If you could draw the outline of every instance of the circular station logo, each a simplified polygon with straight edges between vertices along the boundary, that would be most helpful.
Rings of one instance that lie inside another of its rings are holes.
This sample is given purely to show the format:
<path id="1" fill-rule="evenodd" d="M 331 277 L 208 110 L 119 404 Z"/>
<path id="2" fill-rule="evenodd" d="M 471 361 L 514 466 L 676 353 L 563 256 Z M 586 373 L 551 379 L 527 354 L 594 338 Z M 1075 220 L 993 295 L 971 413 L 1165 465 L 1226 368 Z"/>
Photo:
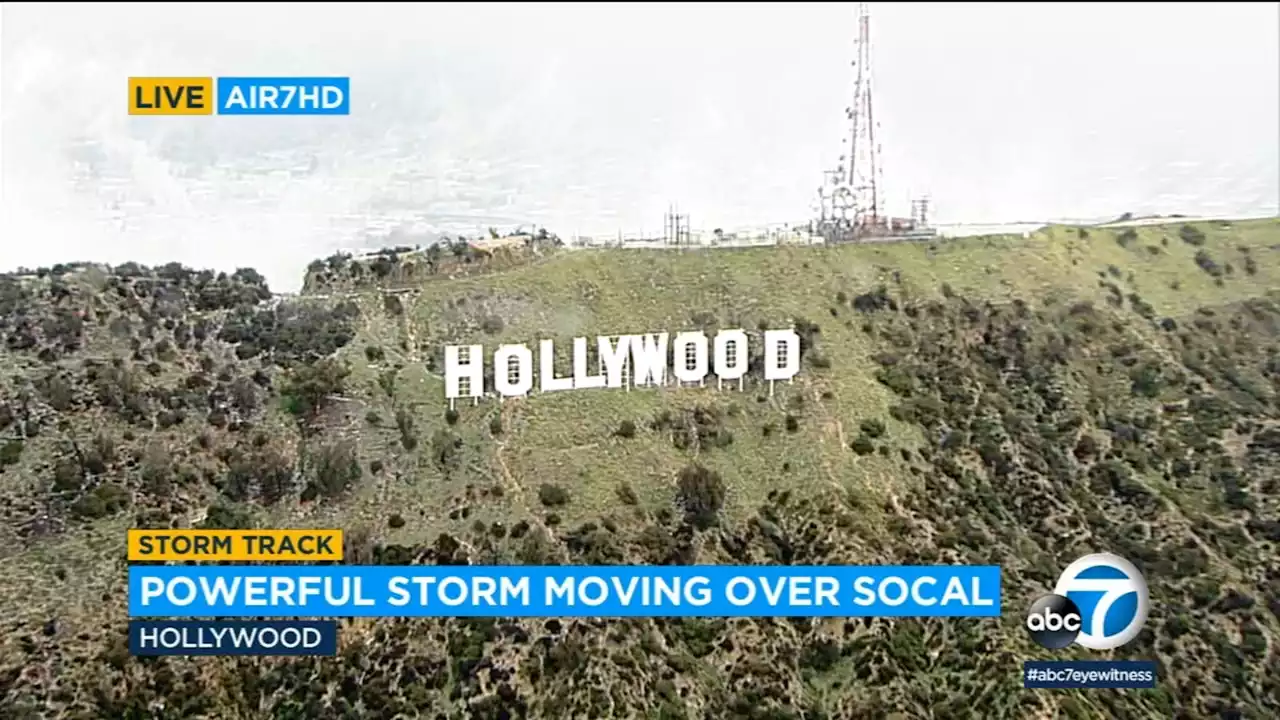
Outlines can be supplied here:
<path id="1" fill-rule="evenodd" d="M 1142 631 L 1149 609 L 1148 589 L 1144 577 L 1131 562 L 1113 554 L 1099 553 L 1080 558 L 1067 567 L 1059 577 L 1053 593 L 1037 599 L 1028 610 L 1025 623 L 1034 640 L 1044 648 L 1061 649 L 1073 643 L 1094 650 L 1108 650 L 1120 647 L 1133 640 Z"/>

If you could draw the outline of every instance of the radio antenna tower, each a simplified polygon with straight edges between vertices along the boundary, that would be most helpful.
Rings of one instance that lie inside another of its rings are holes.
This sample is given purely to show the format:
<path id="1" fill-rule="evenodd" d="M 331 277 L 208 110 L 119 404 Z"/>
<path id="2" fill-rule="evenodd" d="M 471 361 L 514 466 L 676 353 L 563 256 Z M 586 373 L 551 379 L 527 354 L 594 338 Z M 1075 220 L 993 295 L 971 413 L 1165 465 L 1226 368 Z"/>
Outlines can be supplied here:
<path id="1" fill-rule="evenodd" d="M 881 147 L 877 138 L 881 131 L 873 112 L 872 52 L 868 3 L 858 3 L 858 33 L 855 46 L 853 102 L 845 111 L 850 124 L 849 134 L 841 141 L 845 148 L 836 168 L 825 172 L 818 192 L 821 211 L 816 226 L 817 233 L 828 243 L 854 241 L 875 237 L 885 238 L 932 237 L 937 232 L 928 226 L 929 200 L 925 198 L 913 201 L 911 219 L 890 217 L 883 212 Z"/>
<path id="2" fill-rule="evenodd" d="M 880 148 L 876 141 L 878 127 L 874 120 L 872 89 L 872 54 L 868 2 L 858 4 L 858 33 L 855 56 L 852 64 L 855 70 L 855 84 L 852 105 L 846 110 L 851 126 L 847 156 L 847 173 L 845 182 L 852 195 L 855 226 L 859 231 L 874 228 L 880 224 L 880 199 L 878 189 L 881 169 L 879 156 Z"/>

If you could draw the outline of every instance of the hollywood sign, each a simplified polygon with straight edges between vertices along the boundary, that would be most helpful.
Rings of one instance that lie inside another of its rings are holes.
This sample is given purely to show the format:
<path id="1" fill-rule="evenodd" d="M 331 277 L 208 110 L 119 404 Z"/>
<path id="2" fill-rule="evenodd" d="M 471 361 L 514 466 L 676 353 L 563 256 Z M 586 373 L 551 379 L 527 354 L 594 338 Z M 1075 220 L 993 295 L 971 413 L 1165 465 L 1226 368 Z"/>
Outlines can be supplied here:
<path id="1" fill-rule="evenodd" d="M 749 366 L 748 334 L 739 328 L 719 331 L 710 341 L 704 332 L 657 333 L 596 337 L 596 362 L 590 360 L 588 337 L 573 338 L 572 375 L 560 377 L 555 372 L 555 340 L 545 339 L 539 342 L 538 386 L 541 392 L 610 388 L 659 387 L 670 384 L 704 386 L 708 375 L 714 374 L 721 389 L 725 381 L 737 381 L 740 391 Z M 486 395 L 484 347 L 480 344 L 446 346 L 445 351 L 445 392 L 452 408 L 456 399 L 470 397 L 475 402 Z M 500 398 L 527 396 L 535 387 L 533 351 L 525 344 L 503 344 L 492 353 L 494 389 Z M 771 393 L 775 381 L 790 381 L 800 370 L 800 338 L 793 329 L 764 330 L 763 377 L 770 382 Z"/>

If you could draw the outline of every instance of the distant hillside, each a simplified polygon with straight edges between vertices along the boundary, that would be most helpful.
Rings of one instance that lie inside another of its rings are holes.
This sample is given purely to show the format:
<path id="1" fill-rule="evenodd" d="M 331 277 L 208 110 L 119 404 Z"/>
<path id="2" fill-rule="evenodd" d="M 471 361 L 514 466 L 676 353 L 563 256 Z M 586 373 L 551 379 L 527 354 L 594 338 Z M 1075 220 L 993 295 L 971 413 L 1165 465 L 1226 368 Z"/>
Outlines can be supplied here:
<path id="1" fill-rule="evenodd" d="M 1275 717 L 1280 711 L 1280 500 L 1280 219 L 1102 229 L 1051 227 L 1034 234 L 915 243 L 667 252 L 611 250 L 515 254 L 504 264 L 458 250 L 458 270 L 388 259 L 385 274 L 345 258 L 313 265 L 302 297 L 274 304 L 256 272 L 219 275 L 178 268 L 60 267 L 0 283 L 0 594 L 9 610 L 0 642 L 0 718 L 546 718 Z M 125 527 L 345 527 L 350 561 L 368 563 L 977 563 L 1003 566 L 1006 615 L 1002 620 L 422 620 L 345 622 L 340 659 L 130 659 L 125 649 Z M 792 326 L 803 336 L 804 364 L 794 383 L 768 387 L 573 391 L 447 409 L 441 372 L 445 344 L 520 342 L 625 333 Z M 1036 693 L 1021 689 L 1021 661 L 1052 656 L 1031 643 L 1016 616 L 1075 557 L 1100 550 L 1128 556 L 1147 574 L 1153 607 L 1146 631 L 1114 656 L 1161 660 L 1160 686 L 1153 691 Z"/>
<path id="2" fill-rule="evenodd" d="M 331 294 L 378 288 L 391 289 L 413 288 L 432 281 L 470 277 L 513 269 L 549 255 L 564 245 L 559 238 L 543 229 L 526 233 L 511 233 L 503 236 L 492 230 L 489 237 L 475 239 L 459 238 L 437 242 L 426 246 L 403 246 L 382 249 L 359 257 L 341 253 L 311 262 L 304 277 L 303 292 L 309 294 Z"/>

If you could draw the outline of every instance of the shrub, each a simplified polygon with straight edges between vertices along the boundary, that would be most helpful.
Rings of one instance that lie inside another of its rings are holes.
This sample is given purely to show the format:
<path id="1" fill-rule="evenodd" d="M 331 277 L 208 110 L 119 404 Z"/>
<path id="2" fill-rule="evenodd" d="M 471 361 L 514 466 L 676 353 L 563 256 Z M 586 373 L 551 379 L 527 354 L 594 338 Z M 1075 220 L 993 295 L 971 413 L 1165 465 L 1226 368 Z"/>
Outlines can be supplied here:
<path id="1" fill-rule="evenodd" d="M 860 422 L 860 428 L 864 434 L 873 439 L 878 438 L 884 435 L 886 431 L 886 427 L 884 423 L 877 419 L 867 419 Z"/>
<path id="2" fill-rule="evenodd" d="M 143 486 L 147 493 L 156 497 L 164 497 L 171 493 L 174 470 L 171 453 L 160 442 L 153 442 L 146 447 L 140 465 L 140 475 L 143 482 Z"/>
<path id="3" fill-rule="evenodd" d="M 286 410 L 300 418 L 309 418 L 314 416 L 323 406 L 327 397 L 344 391 L 346 379 L 350 371 L 343 363 L 330 358 L 325 358 L 313 364 L 296 367 L 286 380 L 281 390 Z"/>
<path id="4" fill-rule="evenodd" d="M 116 460 L 116 444 L 114 438 L 104 432 L 96 434 L 89 446 L 83 449 L 81 460 L 85 472 L 97 475 L 105 473 L 109 464 Z"/>
<path id="5" fill-rule="evenodd" d="M 838 642 L 828 639 L 817 639 L 807 644 L 801 653 L 799 660 L 800 667 L 813 669 L 820 673 L 830 670 L 841 659 L 841 648 Z"/>
<path id="6" fill-rule="evenodd" d="M 323 445 L 308 459 L 312 477 L 311 483 L 315 491 L 324 496 L 335 497 L 347 491 L 362 474 L 362 469 L 358 460 L 354 443 L 349 440 L 341 440 Z"/>
<path id="7" fill-rule="evenodd" d="M 1130 293 L 1128 296 L 1132 309 L 1141 316 L 1147 319 L 1153 319 L 1155 315 L 1155 311 L 1154 307 L 1145 301 L 1136 293 Z"/>
<path id="8" fill-rule="evenodd" d="M 1179 237 L 1186 243 L 1195 246 L 1200 246 L 1204 245 L 1206 238 L 1205 234 L 1199 229 L 1191 225 L 1183 225 L 1179 231 Z"/>
<path id="9" fill-rule="evenodd" d="M 615 435 L 622 438 L 630 439 L 635 437 L 637 433 L 637 428 L 635 423 L 631 420 L 624 420 L 615 432 Z"/>
<path id="10" fill-rule="evenodd" d="M 207 508 L 205 519 L 196 526 L 203 529 L 251 529 L 253 526 L 252 515 L 240 506 L 219 502 Z"/>
<path id="11" fill-rule="evenodd" d="M 639 504 L 639 499 L 636 493 L 630 484 L 624 481 L 616 489 L 616 493 L 618 498 L 624 505 L 635 506 Z"/>
<path id="12" fill-rule="evenodd" d="M 244 414 L 249 415 L 256 411 L 259 405 L 259 387 L 251 378 L 242 376 L 237 378 L 230 383 L 227 390 L 231 405 Z"/>
<path id="13" fill-rule="evenodd" d="M 687 513 L 688 520 L 700 529 L 706 529 L 717 522 L 717 517 L 724 504 L 726 496 L 726 487 L 720 475 L 714 471 L 697 464 L 693 464 L 681 470 L 678 479 L 678 500 Z"/>
<path id="14" fill-rule="evenodd" d="M 401 443 L 405 450 L 412 452 L 418 446 L 418 440 L 415 430 L 415 424 L 412 415 L 406 410 L 402 408 L 396 411 L 396 421 L 400 436 Z"/>
<path id="15" fill-rule="evenodd" d="M 492 315 L 484 318 L 481 324 L 481 329 L 486 333 L 492 335 L 500 333 L 504 329 L 505 325 L 503 320 L 500 316 Z"/>
<path id="16" fill-rule="evenodd" d="M 344 302 L 331 308 L 312 304 L 284 304 L 272 309 L 255 309 L 243 308 L 227 319 L 219 333 L 219 339 L 231 344 L 244 344 L 271 351 L 275 360 L 289 362 L 309 362 L 329 356 L 355 338 L 354 319 L 359 316 L 359 309 L 354 303 Z"/>
<path id="17" fill-rule="evenodd" d="M 227 459 L 228 469 L 222 483 L 223 493 L 234 502 L 244 502 L 255 496 L 265 505 L 271 505 L 292 494 L 295 489 L 295 470 L 293 460 L 273 448 L 259 447 L 246 453 L 237 448 L 229 451 Z"/>
<path id="18" fill-rule="evenodd" d="M 853 451 L 859 455 L 863 456 L 871 454 L 875 451 L 875 447 L 870 437 L 864 434 L 861 434 L 851 442 L 850 446 Z"/>
<path id="19" fill-rule="evenodd" d="M 384 256 L 379 256 L 370 264 L 370 268 L 375 275 L 380 279 L 386 278 L 394 268 L 396 264 L 392 259 Z"/>
<path id="20" fill-rule="evenodd" d="M 1097 457 L 1100 451 L 1101 447 L 1096 438 L 1091 435 L 1086 433 L 1080 437 L 1073 451 L 1076 458 L 1081 461 L 1089 461 Z"/>
<path id="21" fill-rule="evenodd" d="M 65 412 L 72 408 L 75 402 L 74 391 L 68 379 L 61 374 L 51 373 L 40 380 L 37 384 L 42 395 L 52 408 L 60 412 Z"/>
<path id="22" fill-rule="evenodd" d="M 1159 368 L 1149 363 L 1144 363 L 1131 369 L 1129 375 L 1131 382 L 1131 393 L 1136 396 L 1150 398 L 1157 397 L 1160 393 L 1163 383 Z"/>
<path id="23" fill-rule="evenodd" d="M 1224 274 L 1224 270 L 1218 264 L 1204 249 L 1197 251 L 1194 258 L 1196 263 L 1203 271 L 1216 278 L 1220 277 Z"/>
<path id="24" fill-rule="evenodd" d="M 378 377 L 378 384 L 388 398 L 394 397 L 396 384 L 396 380 L 398 371 L 394 368 L 390 368 L 383 371 Z"/>
<path id="25" fill-rule="evenodd" d="M 896 304 L 888 294 L 887 288 L 882 285 L 871 292 L 858 295 L 853 300 L 854 309 L 864 313 L 871 313 L 889 309 L 896 309 Z"/>
<path id="26" fill-rule="evenodd" d="M 461 459 L 461 449 L 464 441 L 451 432 L 442 428 L 436 431 L 432 437 L 432 449 L 433 460 L 441 470 L 448 472 L 456 468 Z"/>
<path id="27" fill-rule="evenodd" d="M 20 458 L 24 448 L 24 444 L 22 440 L 16 439 L 12 439 L 0 446 L 0 468 L 17 463 Z"/>
<path id="28" fill-rule="evenodd" d="M 541 503 L 547 507 L 555 507 L 564 505 L 569 502 L 569 493 L 561 487 L 553 484 L 545 483 L 540 486 L 538 495 Z"/>
<path id="29" fill-rule="evenodd" d="M 79 499 L 70 508 L 73 514 L 83 519 L 89 520 L 107 517 L 116 514 L 128 506 L 130 497 L 127 490 L 118 484 L 112 483 L 104 483 Z"/>
<path id="30" fill-rule="evenodd" d="M 896 394 L 903 397 L 908 397 L 913 394 L 916 382 L 909 370 L 896 365 L 882 368 L 876 372 L 875 376 L 878 382 L 886 386 Z"/>
<path id="31" fill-rule="evenodd" d="M 53 469 L 53 478 L 52 491 L 56 494 L 62 495 L 77 492 L 83 487 L 85 477 L 81 466 L 71 458 L 65 458 L 56 462 Z"/>

